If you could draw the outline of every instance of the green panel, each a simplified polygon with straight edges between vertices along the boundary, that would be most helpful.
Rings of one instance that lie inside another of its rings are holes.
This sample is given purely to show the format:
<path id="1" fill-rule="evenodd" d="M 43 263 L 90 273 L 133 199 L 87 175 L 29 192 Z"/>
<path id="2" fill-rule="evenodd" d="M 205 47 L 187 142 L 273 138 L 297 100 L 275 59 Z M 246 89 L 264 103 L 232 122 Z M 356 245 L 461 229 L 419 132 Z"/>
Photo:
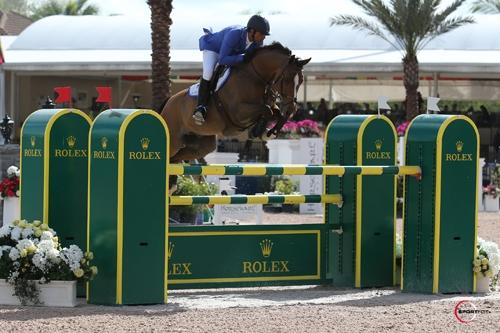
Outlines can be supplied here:
<path id="1" fill-rule="evenodd" d="M 332 277 L 334 286 L 345 286 L 350 287 L 354 286 L 355 272 L 355 233 L 356 211 L 356 175 L 346 173 L 343 177 L 331 176 L 326 176 L 326 194 L 342 194 L 343 204 L 340 208 L 335 205 L 329 204 L 325 205 L 325 219 L 328 224 L 333 225 L 335 229 L 342 228 L 342 234 L 330 233 L 329 242 L 330 252 L 327 262 L 331 265 L 328 269 L 328 277 Z M 327 165 L 357 165 L 357 133 L 366 116 L 351 116 L 343 115 L 334 118 L 327 130 L 326 149 L 325 161 Z"/>
<path id="2" fill-rule="evenodd" d="M 435 198 L 435 180 L 436 156 L 436 144 L 437 133 L 442 123 L 448 116 L 434 115 L 432 116 L 420 116 L 416 118 L 408 129 L 406 149 L 406 165 L 417 165 L 421 167 L 423 177 L 419 179 L 412 177 L 405 177 L 404 229 L 403 249 L 404 253 L 403 264 L 403 291 L 432 293 L 432 289 L 434 250 L 434 220 Z"/>
<path id="3" fill-rule="evenodd" d="M 476 133 L 472 125 L 463 120 L 455 120 L 446 129 L 443 139 L 442 170 L 441 178 L 442 186 L 441 197 L 439 267 L 439 293 L 469 293 L 473 291 L 473 273 L 470 265 L 474 258 L 474 247 L 476 212 L 477 158 L 478 158 Z"/>
<path id="4" fill-rule="evenodd" d="M 21 140 L 21 189 L 22 193 L 21 198 L 21 218 L 29 220 L 43 220 L 44 180 L 44 139 L 46 126 L 51 117 L 60 110 L 48 109 L 44 109 L 33 112 L 26 120 L 23 126 Z"/>
<path id="5" fill-rule="evenodd" d="M 337 229 L 342 229 L 342 233 L 331 233 L 330 238 L 331 253 L 332 257 L 329 261 L 332 265 L 330 272 L 334 285 L 352 287 L 356 285 L 363 287 L 388 286 L 393 284 L 393 249 L 395 196 L 394 189 L 395 179 L 394 175 L 368 176 L 355 176 L 362 171 L 358 168 L 347 168 L 343 177 L 326 176 L 326 194 L 340 193 L 343 197 L 343 205 L 340 209 L 332 205 L 326 205 L 326 221 Z M 363 166 L 380 166 L 395 165 L 395 132 L 388 119 L 365 115 L 343 115 L 335 118 L 327 130 L 326 164 L 358 166 L 358 148 L 362 151 L 361 162 Z M 361 215 L 361 255 L 361 261 L 356 263 L 356 227 L 358 210 Z M 360 269 L 360 280 L 356 284 L 356 266 Z M 358 147 L 358 138 L 362 134 L 362 147 Z M 358 202 L 357 192 L 361 190 L 361 202 Z"/>
<path id="6" fill-rule="evenodd" d="M 164 302 L 165 270 L 166 260 L 165 256 L 167 196 L 166 187 L 167 181 L 166 177 L 167 139 L 164 128 L 158 119 L 148 114 L 143 114 L 134 118 L 129 124 L 125 133 L 124 165 L 123 230 L 123 304 L 151 304 Z"/>
<path id="7" fill-rule="evenodd" d="M 270 225 L 254 226 L 209 226 L 177 227 L 169 226 L 169 289 L 245 286 L 280 285 L 317 284 L 325 282 L 324 277 L 324 260 L 322 259 L 326 252 L 324 237 L 326 227 L 322 225 L 288 225 L 274 226 Z"/>
<path id="8" fill-rule="evenodd" d="M 116 304 L 116 281 L 117 275 L 116 271 L 117 251 L 117 181 L 118 159 L 118 135 L 119 129 L 126 116 L 134 111 L 118 112 L 114 110 L 107 110 L 100 114 L 95 120 L 91 129 L 90 138 L 90 167 L 89 210 L 89 250 L 94 252 L 94 263 L 99 269 L 99 274 L 89 283 L 89 302 L 95 304 Z"/>
<path id="9" fill-rule="evenodd" d="M 75 243 L 82 249 L 86 249 L 86 241 L 88 171 L 88 138 L 90 125 L 87 120 L 77 113 L 68 113 L 58 118 L 53 124 L 50 134 L 49 183 L 49 204 L 48 223 L 56 231 L 63 246 L 68 246 Z"/>
<path id="10" fill-rule="evenodd" d="M 394 234 L 395 216 L 394 212 L 395 206 L 395 175 L 381 175 L 379 176 L 362 176 L 362 221 L 361 242 L 362 246 L 361 257 L 361 287 L 393 286 Z M 396 165 L 395 148 L 395 134 L 392 126 L 382 118 L 371 121 L 364 131 L 363 138 L 363 157 L 362 164 L 367 166 L 372 165 Z"/>

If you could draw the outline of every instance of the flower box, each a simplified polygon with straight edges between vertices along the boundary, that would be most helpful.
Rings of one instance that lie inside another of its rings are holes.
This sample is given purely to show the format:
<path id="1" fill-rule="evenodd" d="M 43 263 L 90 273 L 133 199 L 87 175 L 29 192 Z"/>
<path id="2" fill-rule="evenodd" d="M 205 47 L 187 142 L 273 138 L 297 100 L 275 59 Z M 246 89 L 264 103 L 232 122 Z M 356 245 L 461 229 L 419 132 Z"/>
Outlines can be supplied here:
<path id="1" fill-rule="evenodd" d="M 51 281 L 50 283 L 44 284 L 36 284 L 40 291 L 39 298 L 40 302 L 39 306 L 75 307 L 77 305 L 76 298 L 76 291 L 77 281 Z M 14 295 L 14 288 L 5 280 L 0 280 L 0 304 L 5 305 L 21 305 L 21 303 L 17 296 Z"/>
<path id="2" fill-rule="evenodd" d="M 18 220 L 20 217 L 20 209 L 19 198 L 17 197 L 5 197 L 3 201 L 3 225 L 9 224 L 13 222 L 14 220 Z"/>
<path id="3" fill-rule="evenodd" d="M 482 274 L 476 274 L 476 292 L 479 293 L 487 293 L 489 292 L 490 278 L 488 277 L 486 277 Z"/>
<path id="4" fill-rule="evenodd" d="M 484 207 L 485 211 L 490 212 L 498 212 L 500 209 L 500 205 L 499 198 L 500 197 L 487 194 L 485 194 L 484 197 Z"/>

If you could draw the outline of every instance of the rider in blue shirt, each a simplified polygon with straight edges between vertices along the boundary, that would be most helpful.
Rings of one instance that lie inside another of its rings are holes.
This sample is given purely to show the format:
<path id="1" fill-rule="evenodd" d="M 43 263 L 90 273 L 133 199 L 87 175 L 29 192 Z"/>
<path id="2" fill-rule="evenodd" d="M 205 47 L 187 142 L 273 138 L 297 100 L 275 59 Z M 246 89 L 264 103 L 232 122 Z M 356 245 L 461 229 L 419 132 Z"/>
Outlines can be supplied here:
<path id="1" fill-rule="evenodd" d="M 199 47 L 203 54 L 203 74 L 200 82 L 198 96 L 198 103 L 193 115 L 196 124 L 201 125 L 204 123 L 207 111 L 207 107 L 209 96 L 209 83 L 213 75 L 216 64 L 231 66 L 248 60 L 247 57 L 250 51 L 263 45 L 263 41 L 269 33 L 270 29 L 269 23 L 266 19 L 259 15 L 254 15 L 249 20 L 246 27 L 238 26 L 230 26 L 218 32 L 213 33 L 205 28 L 205 33 L 199 40 Z"/>

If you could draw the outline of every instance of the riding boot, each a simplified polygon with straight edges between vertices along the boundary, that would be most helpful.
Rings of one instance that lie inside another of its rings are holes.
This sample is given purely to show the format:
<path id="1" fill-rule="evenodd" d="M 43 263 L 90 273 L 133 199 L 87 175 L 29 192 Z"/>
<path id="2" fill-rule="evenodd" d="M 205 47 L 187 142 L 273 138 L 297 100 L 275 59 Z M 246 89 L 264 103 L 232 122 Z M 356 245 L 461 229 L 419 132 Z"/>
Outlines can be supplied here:
<path id="1" fill-rule="evenodd" d="M 202 78 L 200 82 L 198 94 L 198 104 L 193 114 L 193 119 L 197 125 L 202 125 L 205 120 L 207 112 L 207 107 L 209 96 L 210 91 L 209 90 L 209 81 Z"/>

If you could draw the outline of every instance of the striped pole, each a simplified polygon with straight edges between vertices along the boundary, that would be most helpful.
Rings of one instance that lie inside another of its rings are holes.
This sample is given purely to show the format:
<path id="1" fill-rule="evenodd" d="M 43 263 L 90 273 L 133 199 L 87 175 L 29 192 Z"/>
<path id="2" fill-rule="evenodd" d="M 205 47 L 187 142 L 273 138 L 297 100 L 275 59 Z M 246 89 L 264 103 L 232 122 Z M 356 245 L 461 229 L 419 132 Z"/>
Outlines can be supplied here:
<path id="1" fill-rule="evenodd" d="M 271 204 L 275 203 L 288 204 L 315 203 L 335 204 L 340 205 L 342 204 L 342 196 L 338 194 L 332 194 L 330 195 L 225 195 L 203 196 L 173 196 L 169 197 L 169 204 L 174 206 L 200 204 Z"/>
<path id="2" fill-rule="evenodd" d="M 173 164 L 169 166 L 169 175 L 243 175 L 248 176 L 293 175 L 325 175 L 329 176 L 358 175 L 386 175 L 415 176 L 419 177 L 421 174 L 421 170 L 419 166 L 349 166 L 327 165 L 275 165 L 271 164 L 257 165 L 252 164 L 248 165 L 243 164 L 239 165 L 226 165 L 222 164 L 206 165 L 193 165 Z"/>

